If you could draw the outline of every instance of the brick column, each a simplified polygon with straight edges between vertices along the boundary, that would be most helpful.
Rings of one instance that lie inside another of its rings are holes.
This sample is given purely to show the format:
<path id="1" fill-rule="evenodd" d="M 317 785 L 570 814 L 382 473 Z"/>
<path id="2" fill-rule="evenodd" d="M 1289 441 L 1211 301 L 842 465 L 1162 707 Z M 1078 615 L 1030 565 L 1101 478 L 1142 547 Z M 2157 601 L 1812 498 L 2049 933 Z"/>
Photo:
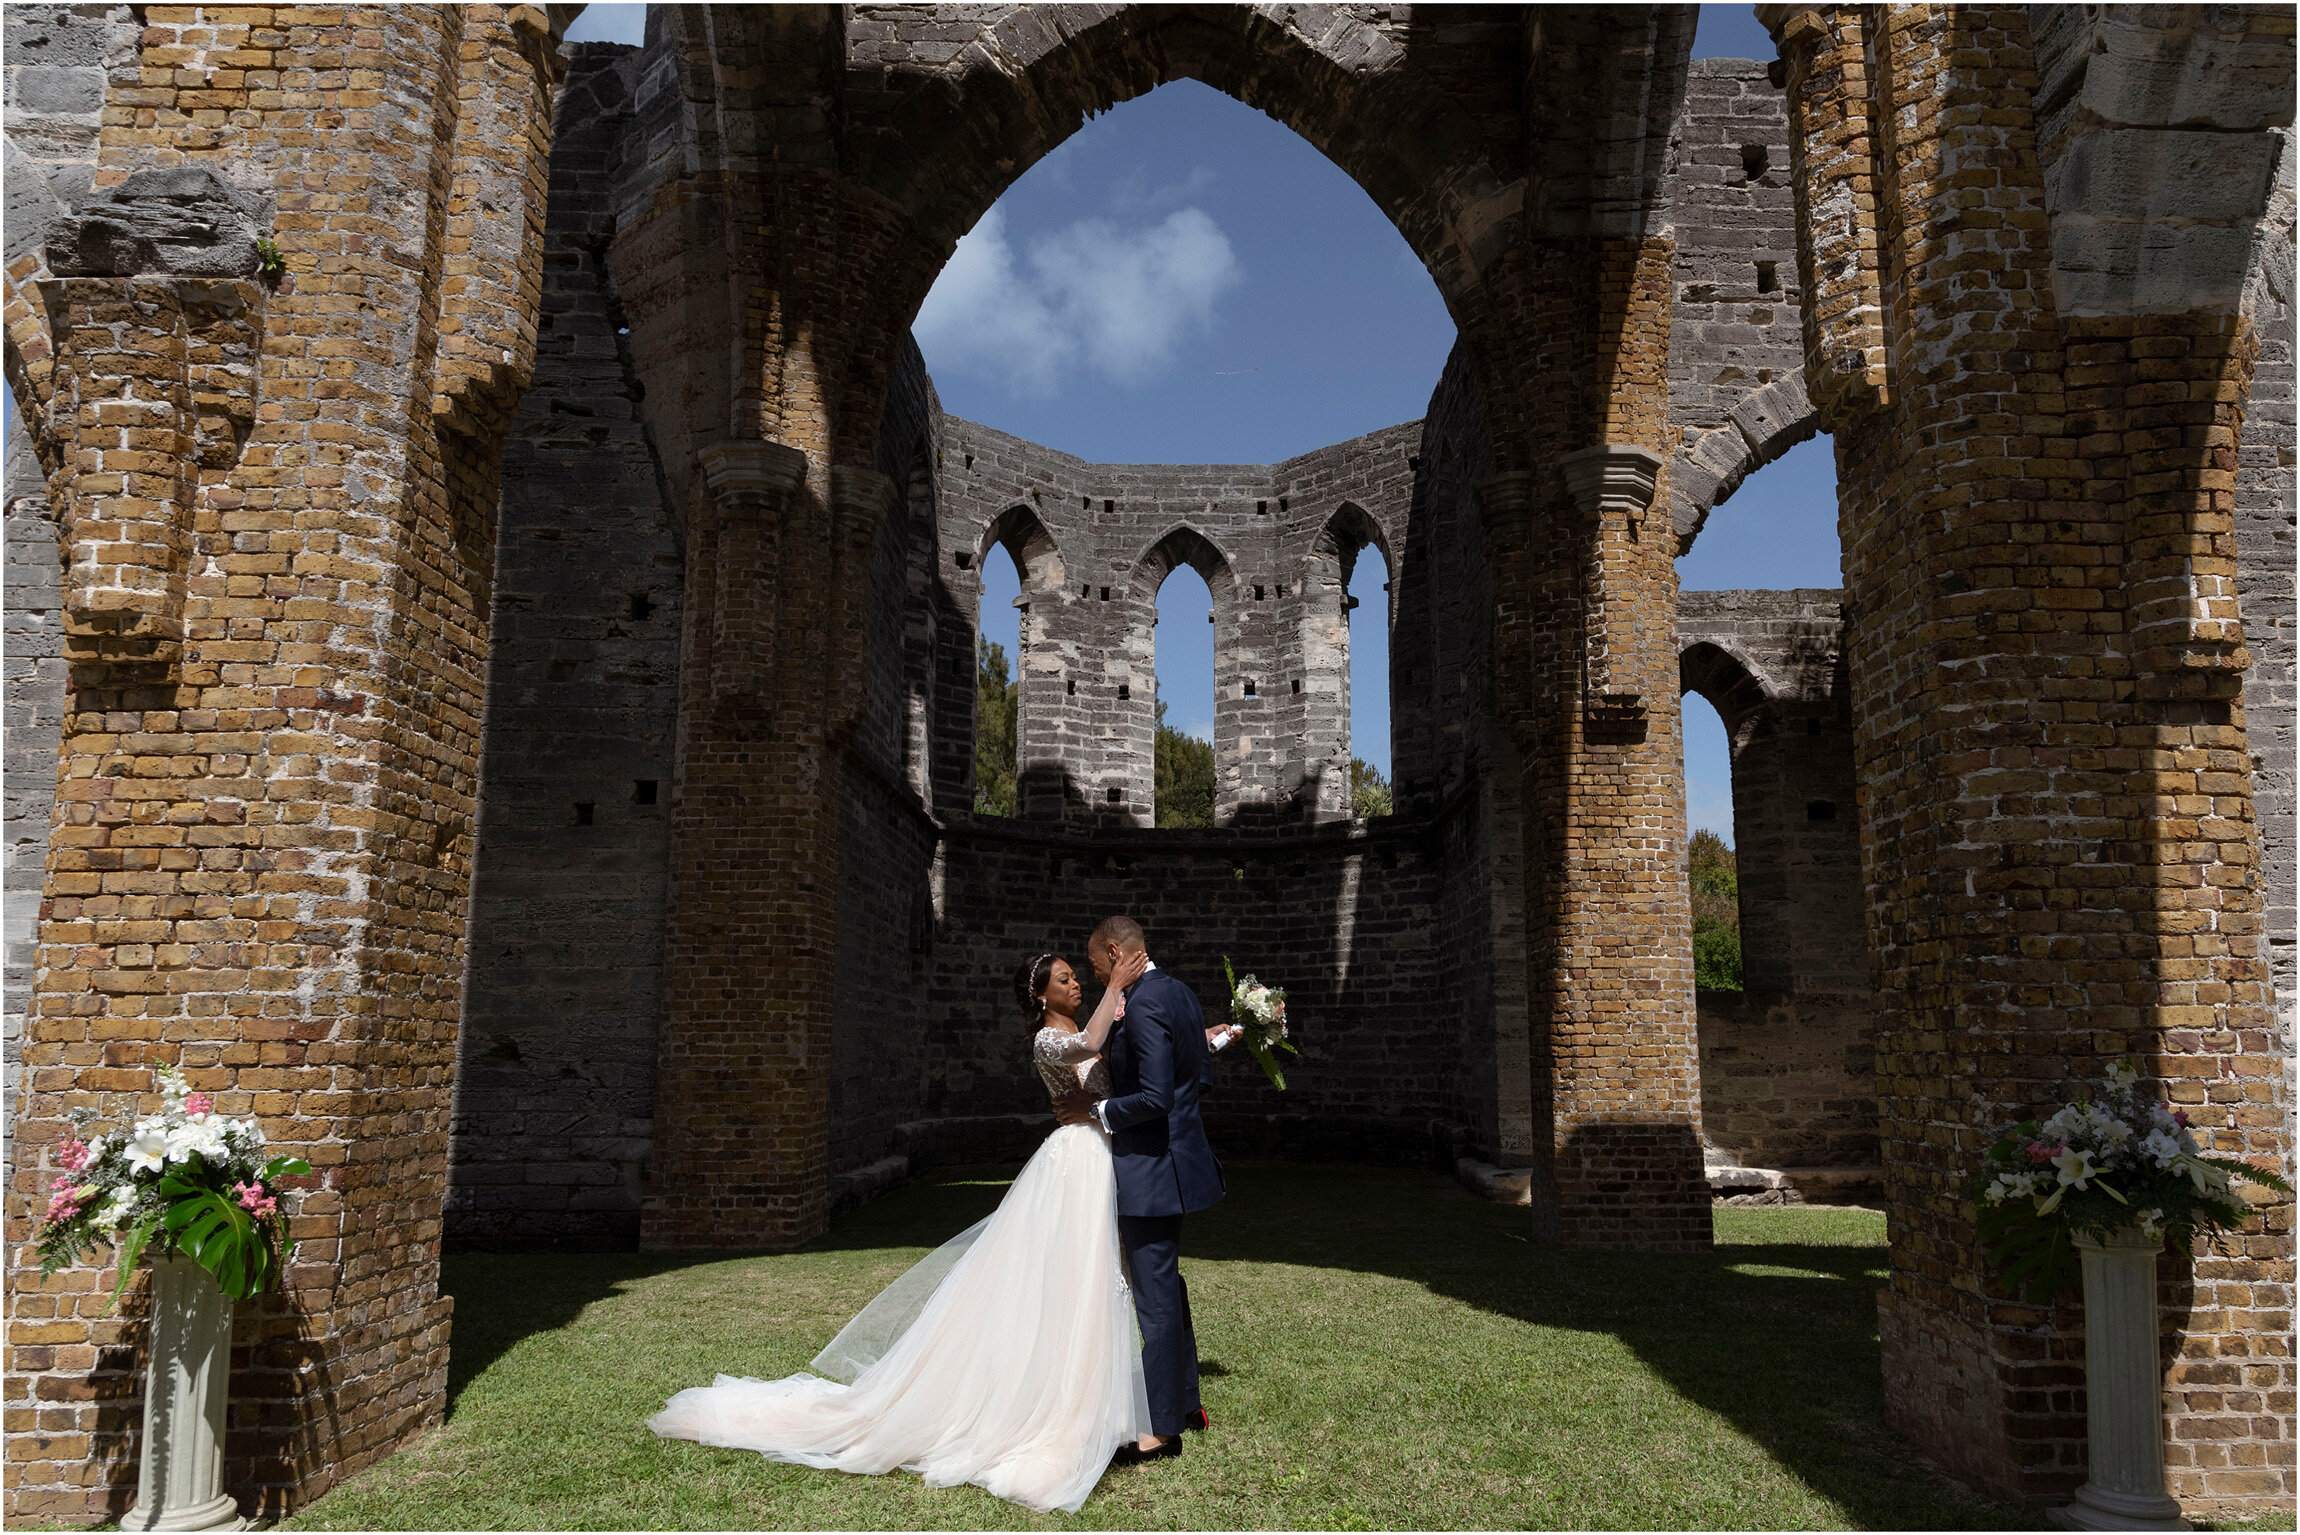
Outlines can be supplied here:
<path id="1" fill-rule="evenodd" d="M 41 290 L 55 338 L 46 437 L 70 549 L 67 692 L 8 1204 L 7 1513 L 14 1519 L 90 1524 L 124 1512 L 135 1472 L 145 1329 L 138 1302 L 105 1308 L 112 1275 L 90 1267 L 38 1280 L 27 1242 L 71 1106 L 119 1124 L 156 1103 L 151 1068 L 169 1063 L 317 1170 L 289 1206 L 299 1247 L 283 1293 L 239 1308 L 226 1481 L 249 1515 L 280 1516 L 440 1419 L 450 1304 L 437 1287 L 447 1128 L 458 1020 L 500 439 L 435 412 L 457 118 L 498 119 L 496 93 L 517 89 L 530 131 L 495 152 L 514 178 L 540 186 L 549 21 L 533 12 L 527 77 L 463 72 L 467 41 L 503 19 L 494 8 L 416 5 L 375 10 L 151 8 L 137 32 L 144 56 L 113 74 L 96 180 L 107 201 L 50 230 L 53 280 Z M 164 237 L 185 198 L 209 203 L 215 243 L 183 247 Z M 531 295 L 512 290 L 487 300 L 488 323 L 532 334 Z M 283 267 L 256 281 L 258 235 L 274 239 Z"/>
<path id="2" fill-rule="evenodd" d="M 2282 1167 L 2289 1150 L 2267 999 L 2229 515 L 2250 345 L 2204 272 L 2166 260 L 2148 294 L 2194 298 L 2178 315 L 2079 301 L 2094 272 L 2056 268 L 2037 144 L 2040 86 L 2025 9 L 1762 7 L 1784 47 L 1804 263 L 1817 275 L 1876 266 L 1884 306 L 1874 330 L 1827 303 L 1808 311 L 1807 384 L 1837 439 L 1864 878 L 1881 1001 L 1876 1069 L 1894 1272 L 1879 1307 L 1889 1410 L 1897 1427 L 1958 1475 L 2012 1497 L 2064 1497 L 2084 1476 L 2081 1305 L 2015 1305 L 1982 1268 L 1968 1189 L 1982 1149 L 2009 1123 L 2064 1101 L 2115 1057 L 2135 1055 L 2214 1149 Z M 2291 1494 L 2290 1204 L 2279 1201 L 2255 1228 L 2195 1260 L 2161 1259 L 2158 1297 L 2174 1334 L 2167 1380 L 2167 1462 L 2174 1490 L 2193 1511 Z M 1871 369 L 1839 365 L 1861 343 L 1873 346 Z"/>
<path id="3" fill-rule="evenodd" d="M 839 800 L 842 749 L 864 714 L 864 639 L 870 542 L 896 491 L 878 471 L 842 466 L 829 470 L 827 499 L 809 485 L 809 461 L 798 449 L 759 438 L 715 443 L 698 456 L 701 503 L 689 513 L 662 1021 L 658 1038 L 656 1145 L 642 1217 L 642 1246 L 650 1249 L 787 1248 L 819 1234 L 827 1220 L 832 961 L 836 943 Z"/>
<path id="4" fill-rule="evenodd" d="M 1537 1232 L 1568 1247 L 1695 1251 L 1710 1244 L 1709 1195 L 1702 1162 L 1689 894 L 1684 880 L 1681 752 L 1677 722 L 1673 538 L 1646 525 L 1663 457 L 1634 436 L 1660 437 L 1659 390 L 1646 353 L 1666 350 L 1666 284 L 1635 282 L 1596 316 L 1618 390 L 1604 397 L 1596 418 L 1625 437 L 1563 454 L 1545 470 L 1505 470 L 1478 486 L 1478 505 L 1495 574 L 1495 693 L 1519 765 L 1532 1021 L 1532 1142 Z M 1649 242 L 1661 253 L 1636 252 L 1632 270 L 1667 272 L 1667 243 Z"/>
<path id="5" fill-rule="evenodd" d="M 757 438 L 716 443 L 699 454 L 699 494 L 688 518 L 663 1007 L 659 1034 L 655 1149 L 643 1211 L 642 1246 L 652 1249 L 789 1246 L 809 1235 L 825 1217 L 829 997 L 809 982 L 809 955 L 830 956 L 809 905 L 836 906 L 810 812 L 813 784 L 791 779 L 820 769 L 820 751 L 787 695 L 809 617 L 826 618 L 828 569 L 790 570 L 792 502 L 806 495 L 807 457 L 797 449 Z"/>

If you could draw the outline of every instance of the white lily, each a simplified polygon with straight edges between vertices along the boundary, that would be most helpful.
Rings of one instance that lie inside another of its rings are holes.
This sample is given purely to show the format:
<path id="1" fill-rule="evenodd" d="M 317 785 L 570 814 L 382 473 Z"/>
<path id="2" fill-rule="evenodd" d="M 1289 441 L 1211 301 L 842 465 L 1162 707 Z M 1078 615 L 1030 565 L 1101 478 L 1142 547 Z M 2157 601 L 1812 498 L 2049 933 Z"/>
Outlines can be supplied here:
<path id="1" fill-rule="evenodd" d="M 2087 1187 L 2087 1181 L 2095 1175 L 2097 1170 L 2091 1160 L 2092 1152 L 2069 1146 L 2053 1159 L 2061 1185 L 2072 1185 L 2081 1191 Z"/>
<path id="2" fill-rule="evenodd" d="M 137 1122 L 130 1133 L 124 1149 L 131 1168 L 138 1172 L 156 1172 L 161 1170 L 169 1159 L 170 1137 L 168 1124 L 162 1119 L 146 1119 Z"/>

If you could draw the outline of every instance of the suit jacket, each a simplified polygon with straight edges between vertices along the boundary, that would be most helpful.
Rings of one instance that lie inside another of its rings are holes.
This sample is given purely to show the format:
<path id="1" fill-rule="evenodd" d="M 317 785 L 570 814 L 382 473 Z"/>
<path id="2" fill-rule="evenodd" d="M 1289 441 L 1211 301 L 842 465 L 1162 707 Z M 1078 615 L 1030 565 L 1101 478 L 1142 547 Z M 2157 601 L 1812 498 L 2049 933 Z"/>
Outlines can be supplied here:
<path id="1" fill-rule="evenodd" d="M 1199 1105 L 1212 1086 L 1212 1064 L 1200 1004 L 1189 987 L 1163 970 L 1151 970 L 1127 994 L 1127 1009 L 1104 1049 L 1112 1096 L 1101 1106 L 1104 1122 L 1111 1132 L 1117 1182 L 1117 1213 L 1126 1216 L 1178 1215 L 1212 1207 L 1225 1193 L 1220 1166 L 1204 1134 Z"/>

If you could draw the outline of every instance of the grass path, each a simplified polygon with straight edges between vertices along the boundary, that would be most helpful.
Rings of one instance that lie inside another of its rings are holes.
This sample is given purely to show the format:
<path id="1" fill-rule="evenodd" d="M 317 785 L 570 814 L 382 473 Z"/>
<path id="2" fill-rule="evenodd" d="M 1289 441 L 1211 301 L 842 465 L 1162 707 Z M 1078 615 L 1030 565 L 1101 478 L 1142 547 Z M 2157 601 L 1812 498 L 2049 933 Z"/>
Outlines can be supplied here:
<path id="1" fill-rule="evenodd" d="M 945 1170 L 841 1219 L 818 1246 L 797 1254 L 705 1259 L 634 1255 L 469 1255 L 447 1259 L 445 1284 L 457 1300 L 448 1423 L 416 1445 L 315 1502 L 287 1529 L 852 1528 L 2035 1528 L 2033 1515 L 1961 1500 L 1912 1465 L 1884 1423 L 1873 1295 L 1884 1279 L 1883 1217 L 1859 1209 L 1719 1209 L 1717 1250 L 1702 1256 L 1562 1255 L 1531 1244 L 1524 1212 L 1479 1201 L 1426 1172 L 1251 1163 L 1232 1169 L 1230 1198 L 1188 1224 L 1184 1244 L 1214 1433 L 1191 1437 L 1184 1459 L 1110 1473 L 1078 1516 L 1037 1516 L 971 1488 L 929 1489 L 909 1474 L 856 1478 L 653 1437 L 641 1423 L 672 1391 L 725 1372 L 771 1378 L 797 1371 L 865 1300 L 933 1245 L 987 1212 L 1004 1191 L 1005 1170 Z"/>

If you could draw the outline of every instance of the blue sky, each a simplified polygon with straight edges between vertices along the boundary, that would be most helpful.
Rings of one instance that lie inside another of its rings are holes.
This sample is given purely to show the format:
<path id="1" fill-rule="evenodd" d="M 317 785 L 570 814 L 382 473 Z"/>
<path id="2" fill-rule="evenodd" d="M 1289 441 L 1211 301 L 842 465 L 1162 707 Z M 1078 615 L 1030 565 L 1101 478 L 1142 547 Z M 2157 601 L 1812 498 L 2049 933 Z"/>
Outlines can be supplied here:
<path id="1" fill-rule="evenodd" d="M 1455 333 L 1432 282 L 1379 209 L 1336 166 L 1276 121 L 1200 84 L 1180 80 L 1102 115 L 1020 176 L 966 240 L 924 308 L 915 328 L 947 410 L 1092 460 L 1118 462 L 1269 462 L 1421 415 Z M 1753 476 L 1712 515 L 1694 551 L 1678 562 L 1686 590 L 1838 585 L 1833 459 L 1826 438 L 1804 444 Z M 1213 718 L 1211 634 L 1205 585 L 1185 567 L 1160 592 L 1159 675 L 1171 722 L 1205 735 Z M 1379 556 L 1367 557 L 1351 581 L 1355 752 L 1388 771 L 1386 651 Z M 1729 762 L 1721 724 L 1702 700 L 1685 700 L 1689 820 L 1731 837 Z M 1694 56 L 1771 58 L 1776 51 L 1748 5 L 1703 5 Z M 984 571 L 984 633 L 1014 653 L 1016 582 L 1002 555 Z M 643 5 L 593 6 L 568 35 L 638 42 Z"/>

